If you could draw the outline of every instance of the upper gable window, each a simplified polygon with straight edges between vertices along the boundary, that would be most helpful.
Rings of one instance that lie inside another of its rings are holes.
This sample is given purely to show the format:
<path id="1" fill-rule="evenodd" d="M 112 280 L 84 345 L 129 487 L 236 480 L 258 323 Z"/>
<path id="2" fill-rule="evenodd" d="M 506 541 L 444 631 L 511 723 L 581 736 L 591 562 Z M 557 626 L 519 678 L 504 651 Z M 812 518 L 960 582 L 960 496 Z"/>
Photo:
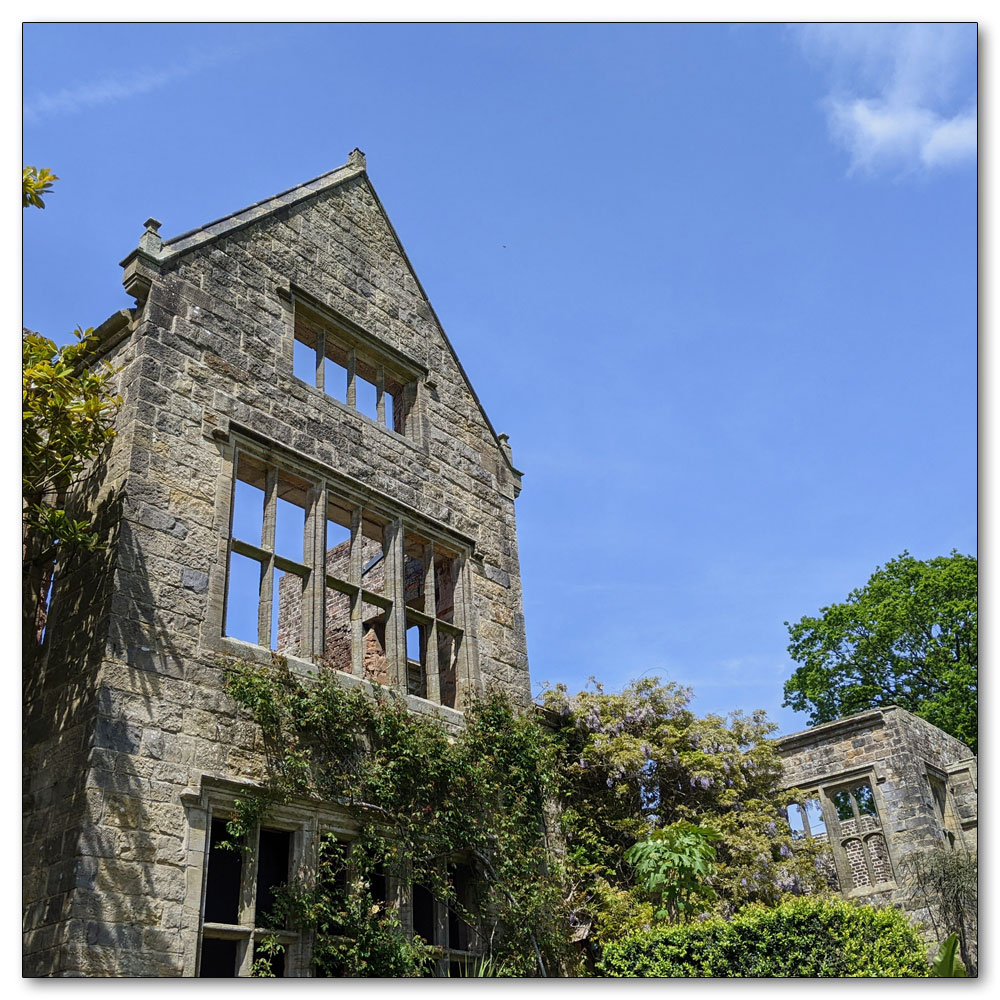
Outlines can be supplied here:
<path id="1" fill-rule="evenodd" d="M 409 418 L 416 396 L 416 382 L 420 373 L 396 357 L 391 350 L 306 304 L 294 297 L 294 319 L 293 374 L 371 420 L 400 434 L 409 434 Z"/>

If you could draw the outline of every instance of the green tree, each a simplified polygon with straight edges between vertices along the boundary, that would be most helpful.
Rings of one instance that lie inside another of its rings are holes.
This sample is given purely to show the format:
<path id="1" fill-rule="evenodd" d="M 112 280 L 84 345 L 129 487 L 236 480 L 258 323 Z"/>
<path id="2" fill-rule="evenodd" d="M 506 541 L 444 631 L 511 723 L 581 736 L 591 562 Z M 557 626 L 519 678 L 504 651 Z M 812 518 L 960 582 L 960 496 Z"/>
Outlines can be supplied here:
<path id="1" fill-rule="evenodd" d="M 45 205 L 42 196 L 50 192 L 53 182 L 59 178 L 46 168 L 38 168 L 31 166 L 24 166 L 22 172 L 22 208 L 31 206 L 44 209 Z"/>
<path id="2" fill-rule="evenodd" d="M 74 487 L 114 435 L 112 422 L 120 401 L 111 391 L 112 369 L 106 364 L 96 371 L 92 369 L 90 355 L 96 342 L 91 330 L 75 330 L 76 343 L 60 346 L 42 335 L 25 329 L 22 333 L 22 496 L 23 652 L 28 660 L 44 625 L 46 598 L 54 567 L 62 552 L 93 548 L 97 540 L 89 519 L 72 517 L 67 509 Z M 47 169 L 23 168 L 23 206 L 45 207 L 41 195 L 47 193 L 56 177 Z"/>
<path id="3" fill-rule="evenodd" d="M 905 552 L 876 570 L 863 588 L 853 590 L 845 602 L 822 608 L 818 617 L 807 616 L 789 627 L 791 657 L 801 664 L 784 686 L 784 706 L 808 713 L 812 725 L 877 706 L 897 705 L 929 721 L 977 750 L 978 633 L 977 622 L 977 558 L 957 553 L 921 562 Z"/>
<path id="4" fill-rule="evenodd" d="M 792 795 L 781 792 L 782 767 L 769 733 L 776 727 L 761 713 L 698 717 L 688 708 L 689 690 L 644 677 L 618 693 L 605 693 L 599 685 L 571 696 L 562 684 L 544 693 L 544 704 L 555 731 L 559 779 L 558 792 L 568 875 L 568 902 L 578 934 L 597 950 L 610 940 L 683 915 L 677 906 L 672 914 L 648 878 L 670 852 L 678 856 L 673 874 L 664 871 L 664 887 L 683 877 L 684 889 L 673 883 L 684 903 L 683 918 L 712 910 L 727 917 L 751 901 L 772 905 L 790 895 L 826 890 L 814 864 L 818 849 L 812 842 L 793 845 L 784 809 Z M 697 874 L 691 860 L 693 844 L 680 845 L 671 831 L 713 831 L 714 858 L 700 848 Z"/>

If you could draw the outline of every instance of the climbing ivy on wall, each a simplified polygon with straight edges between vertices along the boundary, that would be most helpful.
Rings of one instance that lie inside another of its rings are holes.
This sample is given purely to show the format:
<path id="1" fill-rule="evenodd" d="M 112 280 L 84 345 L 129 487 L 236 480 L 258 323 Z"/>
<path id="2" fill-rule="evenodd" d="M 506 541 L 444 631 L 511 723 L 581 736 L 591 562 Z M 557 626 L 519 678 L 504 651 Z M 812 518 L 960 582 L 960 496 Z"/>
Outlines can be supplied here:
<path id="1" fill-rule="evenodd" d="M 427 888 L 477 928 L 485 956 L 515 975 L 557 974 L 572 967 L 568 918 L 560 893 L 561 872 L 546 842 L 546 804 L 554 789 L 555 761 L 548 738 L 527 712 L 519 711 L 504 694 L 492 691 L 466 709 L 464 728 L 452 733 L 436 721 L 408 712 L 404 700 L 377 686 L 372 693 L 344 687 L 330 670 L 299 681 L 279 656 L 267 667 L 229 658 L 225 661 L 226 689 L 235 702 L 261 725 L 268 756 L 267 802 L 312 800 L 338 803 L 359 825 L 359 839 L 351 853 L 352 883 L 336 877 L 344 862 L 334 841 L 323 843 L 317 879 L 295 878 L 278 896 L 277 919 L 316 933 L 313 961 L 319 974 L 394 976 L 423 974 L 435 951 L 403 936 L 395 910 L 371 897 L 371 875 L 377 870 Z M 448 862 L 461 858 L 477 876 L 477 914 L 466 912 L 448 876 Z M 259 798 L 247 797 L 229 826 L 236 841 L 267 813 Z M 267 975 L 267 957 L 254 971 Z"/>

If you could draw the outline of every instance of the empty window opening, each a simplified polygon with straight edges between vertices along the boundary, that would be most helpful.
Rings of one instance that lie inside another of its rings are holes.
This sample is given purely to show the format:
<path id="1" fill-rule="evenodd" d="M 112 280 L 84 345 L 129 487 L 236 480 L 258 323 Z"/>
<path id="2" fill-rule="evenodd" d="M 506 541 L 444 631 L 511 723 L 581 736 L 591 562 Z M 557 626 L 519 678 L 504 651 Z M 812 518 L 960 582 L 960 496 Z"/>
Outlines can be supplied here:
<path id="1" fill-rule="evenodd" d="M 426 670 L 427 636 L 425 627 L 418 624 L 412 624 L 407 626 L 406 635 L 407 665 L 407 693 L 421 697 L 427 697 Z"/>
<path id="2" fill-rule="evenodd" d="M 386 645 L 386 629 L 387 609 L 365 602 L 362 606 L 362 637 L 363 645 L 362 652 L 363 674 L 365 679 L 381 684 L 388 684 L 388 675 Z"/>
<path id="3" fill-rule="evenodd" d="M 293 373 L 295 377 L 315 387 L 316 381 L 316 358 L 315 347 L 311 348 L 297 339 L 294 343 L 293 356 Z"/>
<path id="4" fill-rule="evenodd" d="M 255 912 L 255 924 L 259 927 L 277 928 L 284 925 L 275 921 L 272 914 L 275 901 L 275 889 L 287 883 L 290 857 L 291 837 L 290 831 L 261 828 L 258 849 Z"/>
<path id="5" fill-rule="evenodd" d="M 286 656 L 298 656 L 302 651 L 302 610 L 305 579 L 297 574 L 275 569 L 274 574 L 272 608 L 271 648 L 280 654 Z"/>
<path id="6" fill-rule="evenodd" d="M 275 978 L 282 978 L 285 974 L 285 953 L 283 949 L 272 953 L 270 949 L 266 950 L 261 947 L 260 941 L 255 939 L 253 947 L 253 959 L 266 958 L 271 972 Z"/>
<path id="7" fill-rule="evenodd" d="M 436 941 L 435 928 L 435 909 L 433 897 L 429 889 L 421 885 L 414 885 L 412 892 L 412 906 L 413 928 L 415 934 L 421 936 L 428 944 L 432 944 Z"/>
<path id="8" fill-rule="evenodd" d="M 341 402 L 346 402 L 347 398 L 349 374 L 347 367 L 327 356 L 323 361 L 324 379 L 324 390 L 327 394 Z"/>
<path id="9" fill-rule="evenodd" d="M 415 398 L 415 373 L 402 375 L 404 368 L 373 346 L 362 342 L 352 334 L 296 303 L 293 357 L 293 374 L 304 382 L 313 386 L 373 421 L 400 434 L 404 433 L 407 412 Z"/>
<path id="10" fill-rule="evenodd" d="M 205 903 L 205 922 L 232 924 L 238 923 L 242 870 L 242 851 L 219 846 L 220 844 L 231 840 L 227 830 L 227 820 L 217 818 L 212 820 Z M 227 975 L 234 975 L 236 971 L 232 970 Z"/>
<path id="11" fill-rule="evenodd" d="M 264 490 L 265 474 L 263 466 L 254 462 L 245 455 L 241 455 L 238 468 L 238 478 L 235 485 L 232 530 L 233 537 L 258 546 L 262 541 L 265 494 Z"/>
<path id="12" fill-rule="evenodd" d="M 438 668 L 439 674 L 440 696 L 440 703 L 446 707 L 457 708 L 457 665 L 460 636 L 448 633 L 439 627 L 437 637 Z"/>
<path id="13" fill-rule="evenodd" d="M 829 797 L 836 814 L 840 844 L 854 889 L 891 882 L 893 878 L 887 847 L 881 829 L 873 789 L 867 780 L 834 790 Z"/>
<path id="14" fill-rule="evenodd" d="M 247 844 L 237 844 L 235 850 L 221 846 L 224 841 L 232 843 L 225 818 L 216 817 L 211 820 L 206 875 L 199 976 L 246 976 L 251 974 L 255 953 L 261 938 L 272 934 L 286 947 L 296 936 L 285 929 L 275 913 L 276 890 L 288 881 L 292 851 L 293 835 L 290 831 L 270 828 L 257 829 L 251 833 Z M 285 958 L 269 954 L 271 968 L 277 976 L 285 976 Z"/>
<path id="15" fill-rule="evenodd" d="M 259 610 L 262 566 L 260 562 L 242 555 L 234 551 L 230 553 L 225 623 L 224 634 L 254 644 L 258 644 L 259 620 Z"/>
<path id="16" fill-rule="evenodd" d="M 434 564 L 435 604 L 435 617 L 449 623 L 454 623 L 454 607 L 457 567 L 457 560 L 455 556 L 435 549 Z"/>
<path id="17" fill-rule="evenodd" d="M 373 421 L 378 421 L 378 390 L 375 384 L 358 374 L 355 379 L 356 409 Z"/>
<path id="18" fill-rule="evenodd" d="M 202 942 L 201 949 L 200 976 L 210 978 L 235 977 L 237 973 L 238 940 L 224 939 L 205 937 Z"/>
<path id="19" fill-rule="evenodd" d="M 800 802 L 790 804 L 787 809 L 787 817 L 793 840 L 810 840 L 829 846 L 829 839 L 818 792 L 814 792 Z M 839 891 L 840 886 L 836 863 L 832 851 L 829 848 L 816 856 L 816 869 L 832 890 Z"/>
<path id="20" fill-rule="evenodd" d="M 474 909 L 472 894 L 473 880 L 471 870 L 467 864 L 450 866 L 449 875 L 455 899 L 449 903 L 447 918 L 447 947 L 454 951 L 468 951 L 473 947 L 474 935 L 473 929 L 468 920 Z"/>

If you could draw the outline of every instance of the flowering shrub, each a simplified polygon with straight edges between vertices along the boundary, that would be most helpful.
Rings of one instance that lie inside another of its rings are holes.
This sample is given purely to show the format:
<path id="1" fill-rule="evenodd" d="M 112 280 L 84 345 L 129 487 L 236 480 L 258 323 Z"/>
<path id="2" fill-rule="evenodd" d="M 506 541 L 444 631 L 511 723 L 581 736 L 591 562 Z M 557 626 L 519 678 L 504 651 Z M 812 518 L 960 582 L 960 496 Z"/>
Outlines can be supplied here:
<path id="1" fill-rule="evenodd" d="M 556 725 L 560 800 L 570 879 L 570 903 L 575 920 L 594 946 L 658 922 L 644 884 L 627 852 L 655 832 L 683 820 L 718 832 L 713 871 L 704 875 L 707 891 L 701 895 L 702 911 L 728 915 L 750 902 L 774 905 L 787 896 L 827 891 L 815 868 L 815 849 L 807 842 L 793 849 L 785 808 L 792 795 L 779 792 L 782 766 L 768 734 L 775 728 L 761 712 L 699 718 L 689 709 L 690 691 L 649 677 L 633 683 L 619 694 L 606 694 L 598 684 L 572 697 L 563 685 L 545 692 L 544 703 Z"/>

